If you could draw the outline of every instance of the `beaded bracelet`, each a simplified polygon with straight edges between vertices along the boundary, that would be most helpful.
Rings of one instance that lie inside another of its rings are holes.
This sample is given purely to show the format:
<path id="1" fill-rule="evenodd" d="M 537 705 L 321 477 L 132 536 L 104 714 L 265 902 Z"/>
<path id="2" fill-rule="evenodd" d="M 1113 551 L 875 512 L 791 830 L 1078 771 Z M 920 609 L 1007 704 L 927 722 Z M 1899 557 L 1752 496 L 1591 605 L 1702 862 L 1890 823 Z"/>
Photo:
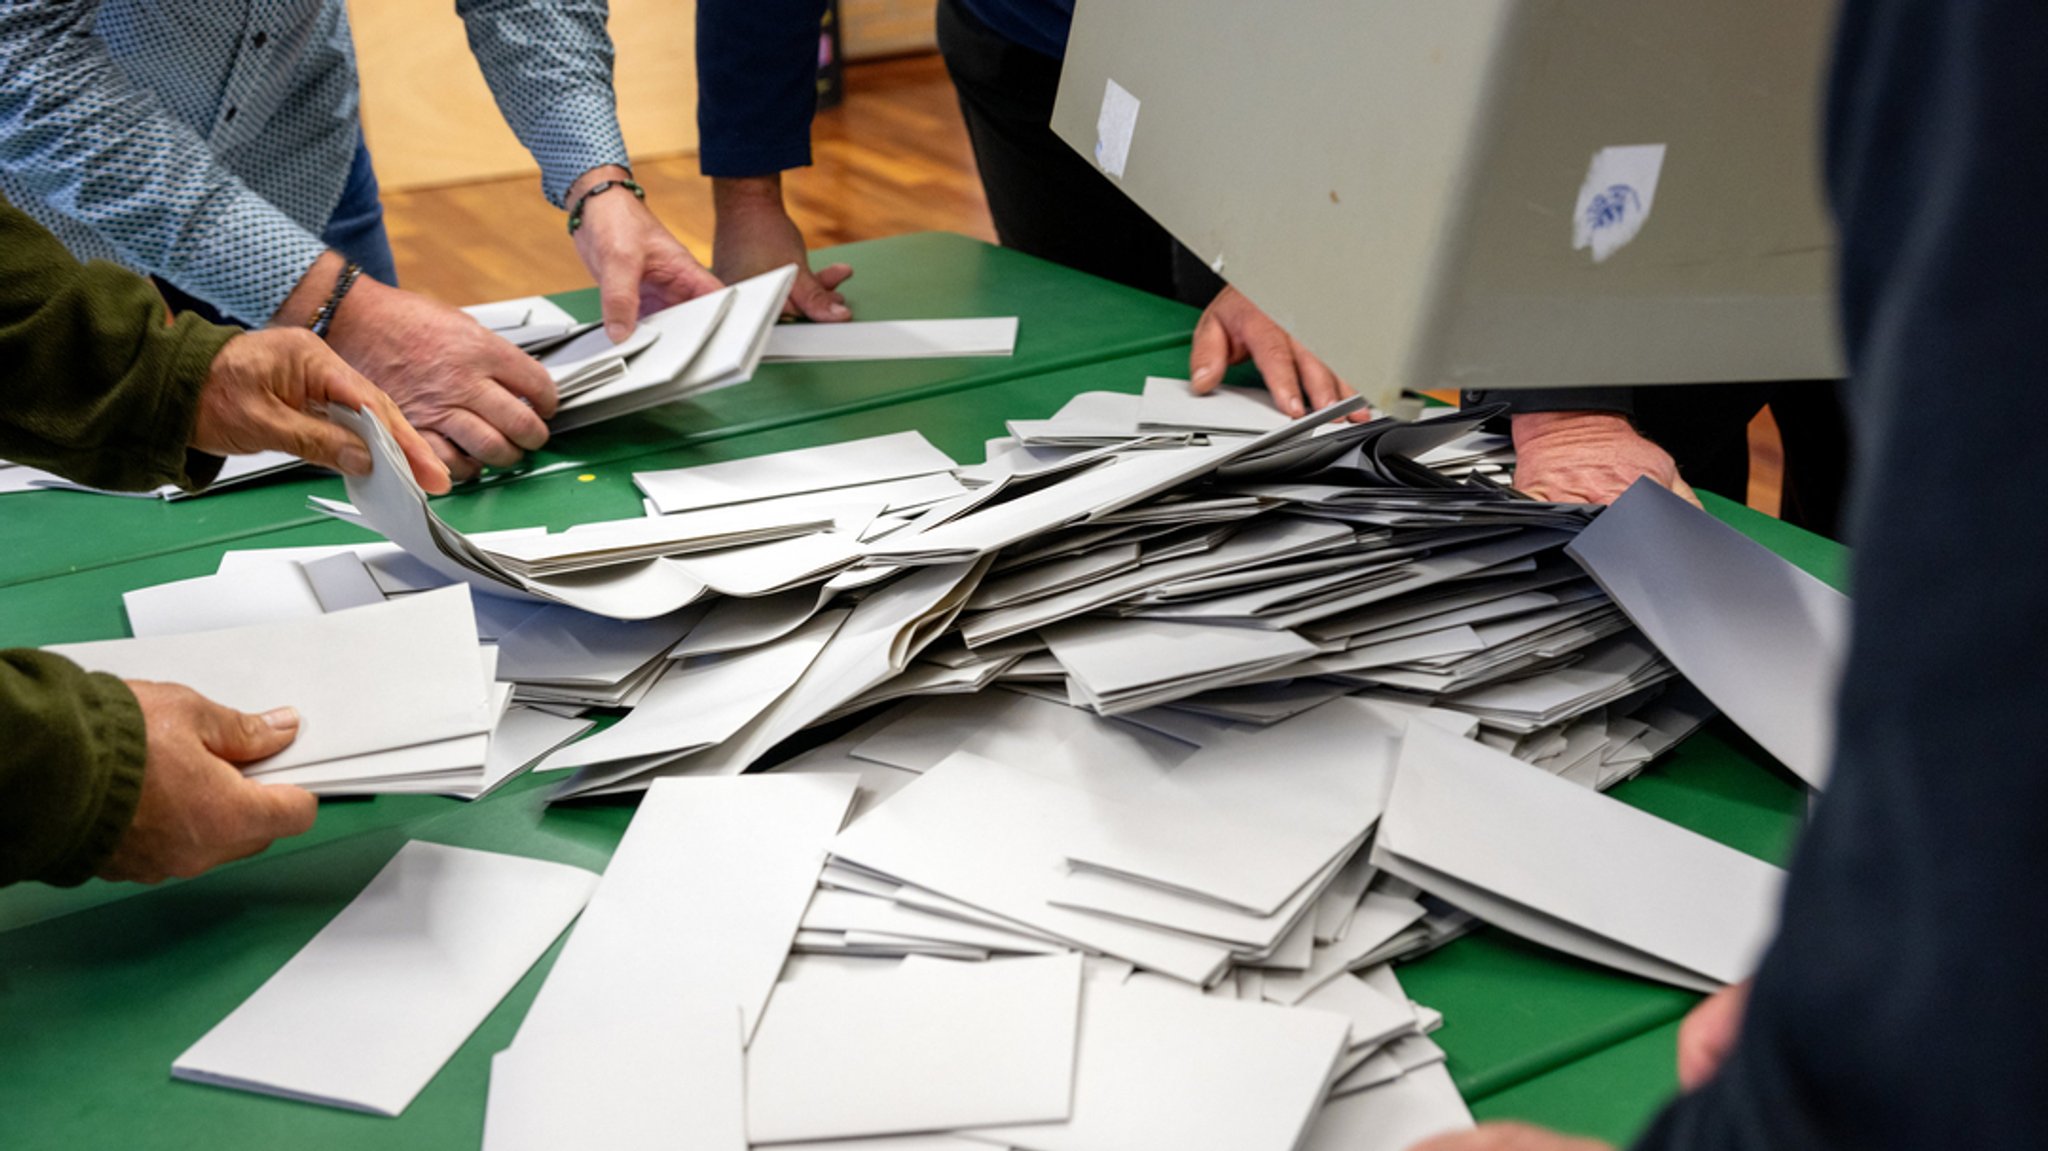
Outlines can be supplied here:
<path id="1" fill-rule="evenodd" d="M 632 192 L 634 196 L 644 202 L 645 198 L 644 189 L 629 177 L 622 179 L 608 179 L 595 184 L 577 197 L 570 209 L 567 225 L 569 235 L 574 236 L 582 224 L 584 206 L 592 197 L 616 187 L 622 187 Z"/>
<path id="2" fill-rule="evenodd" d="M 327 336 L 335 315 L 342 301 L 363 273 L 359 264 L 351 262 L 345 266 L 327 300 L 309 322 L 308 326 L 315 335 L 323 339 Z"/>

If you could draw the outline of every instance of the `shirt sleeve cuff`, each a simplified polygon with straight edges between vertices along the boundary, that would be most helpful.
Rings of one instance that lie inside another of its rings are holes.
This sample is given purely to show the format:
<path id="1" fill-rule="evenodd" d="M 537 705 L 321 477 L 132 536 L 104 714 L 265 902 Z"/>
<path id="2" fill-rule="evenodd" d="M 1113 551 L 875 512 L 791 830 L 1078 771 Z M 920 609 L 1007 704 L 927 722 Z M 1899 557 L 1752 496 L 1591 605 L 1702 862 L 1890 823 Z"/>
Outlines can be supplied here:
<path id="1" fill-rule="evenodd" d="M 250 326 L 262 326 L 274 316 L 327 246 L 319 238 L 252 191 L 238 185 L 219 207 L 202 209 L 189 236 L 177 246 L 173 266 L 164 269 L 164 277 L 185 292 L 218 308 L 222 313 Z"/>
<path id="2" fill-rule="evenodd" d="M 1506 405 L 1508 415 L 1542 412 L 1581 411 L 1608 412 L 1632 417 L 1635 411 L 1634 389 L 1627 387 L 1587 387 L 1583 388 L 1548 388 L 1468 390 L 1463 393 L 1463 404 L 1470 406 L 1499 403 Z"/>

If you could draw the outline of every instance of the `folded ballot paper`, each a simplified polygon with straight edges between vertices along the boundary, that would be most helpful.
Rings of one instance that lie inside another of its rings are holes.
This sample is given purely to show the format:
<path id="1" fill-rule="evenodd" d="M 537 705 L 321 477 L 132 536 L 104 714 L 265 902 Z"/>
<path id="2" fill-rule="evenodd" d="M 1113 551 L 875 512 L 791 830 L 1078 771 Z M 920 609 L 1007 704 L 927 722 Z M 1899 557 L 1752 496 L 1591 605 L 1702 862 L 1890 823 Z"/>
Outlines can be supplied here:
<path id="1" fill-rule="evenodd" d="M 255 780 L 301 786 L 318 795 L 429 793 L 476 799 L 487 794 L 591 726 L 590 721 L 518 705 L 513 678 L 526 673 L 536 654 L 532 626 L 480 647 L 479 604 L 460 586 L 387 600 L 358 556 L 345 550 L 308 562 L 286 559 L 239 563 L 224 573 L 131 591 L 123 596 L 135 640 L 85 646 L 109 650 L 86 658 L 130 667 L 140 677 L 144 658 L 156 661 L 151 677 L 189 683 L 217 699 L 238 699 L 254 710 L 284 698 L 302 712 L 301 738 L 288 752 L 244 769 Z M 484 725 L 439 726 L 421 711 L 443 697 L 460 701 L 468 691 L 482 692 Z M 287 656 L 301 643 L 347 653 L 311 663 Z M 330 756 L 332 738 L 341 733 L 369 741 L 360 752 Z M 195 669 L 191 661 L 230 651 L 236 656 Z M 348 714 L 356 706 L 380 709 L 358 717 Z"/>
<path id="2" fill-rule="evenodd" d="M 1646 637 L 1720 709 L 1810 786 L 1823 785 L 1833 744 L 1835 690 L 1848 644 L 1850 606 L 1847 597 L 1652 481 L 1640 480 L 1567 549 Z"/>
<path id="3" fill-rule="evenodd" d="M 1418 723 L 1406 735 L 1372 858 L 1375 865 L 1502 928 L 1593 961 L 1689 989 L 1708 991 L 1749 977 L 1774 929 L 1783 875 L 1781 869 L 1439 729 Z"/>
<path id="4" fill-rule="evenodd" d="M 582 427 L 749 380 L 760 363 L 798 269 L 789 265 L 644 317 L 626 339 L 614 343 L 599 324 L 576 324 L 560 307 L 540 296 L 473 306 L 464 310 L 485 326 L 533 354 L 556 382 L 560 405 L 550 425 L 558 431 Z"/>
<path id="5" fill-rule="evenodd" d="M 805 512 L 791 520 L 748 527 L 729 517 L 636 522 L 510 546 L 510 554 L 497 554 L 449 527 L 434 514 L 388 431 L 368 413 L 330 408 L 330 417 L 354 431 L 370 445 L 375 467 L 368 477 L 347 477 L 353 519 L 383 535 L 442 578 L 466 583 L 495 596 L 564 604 L 592 614 L 620 619 L 650 619 L 665 616 L 713 595 L 766 595 L 827 577 L 857 561 L 862 553 L 854 535 L 815 531 L 820 522 Z M 735 541 L 773 539 L 755 548 L 730 547 Z M 718 548 L 699 560 L 686 554 Z"/>
<path id="6" fill-rule="evenodd" d="M 407 1106 L 576 916 L 599 883 L 597 875 L 567 865 L 415 841 L 406 844 L 365 890 L 255 993 L 175 1060 L 171 1072 L 177 1078 L 394 1117 Z"/>

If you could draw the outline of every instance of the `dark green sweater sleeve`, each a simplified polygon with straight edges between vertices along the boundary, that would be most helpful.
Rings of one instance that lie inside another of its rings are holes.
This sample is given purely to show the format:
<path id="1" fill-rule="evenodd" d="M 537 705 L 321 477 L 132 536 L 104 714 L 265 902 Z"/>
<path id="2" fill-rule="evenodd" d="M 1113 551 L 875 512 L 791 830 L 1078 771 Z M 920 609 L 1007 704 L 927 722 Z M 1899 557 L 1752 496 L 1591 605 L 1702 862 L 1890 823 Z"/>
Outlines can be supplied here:
<path id="1" fill-rule="evenodd" d="M 71 886 L 90 878 L 113 850 L 130 824 L 140 797 L 147 750 L 147 734 L 139 704 L 129 687 L 111 675 L 86 672 L 62 657 L 30 650 L 0 650 L 0 730 L 7 733 L 8 746 L 0 758 L 0 886 L 28 880 Z"/>
<path id="2" fill-rule="evenodd" d="M 88 486 L 113 490 L 143 490 L 169 483 L 201 487 L 218 472 L 219 459 L 187 450 L 198 412 L 199 397 L 213 359 L 237 330 L 208 324 L 188 314 L 169 321 L 163 300 L 150 281 L 109 263 L 80 264 L 48 231 L 0 199 L 0 457 L 51 471 Z"/>

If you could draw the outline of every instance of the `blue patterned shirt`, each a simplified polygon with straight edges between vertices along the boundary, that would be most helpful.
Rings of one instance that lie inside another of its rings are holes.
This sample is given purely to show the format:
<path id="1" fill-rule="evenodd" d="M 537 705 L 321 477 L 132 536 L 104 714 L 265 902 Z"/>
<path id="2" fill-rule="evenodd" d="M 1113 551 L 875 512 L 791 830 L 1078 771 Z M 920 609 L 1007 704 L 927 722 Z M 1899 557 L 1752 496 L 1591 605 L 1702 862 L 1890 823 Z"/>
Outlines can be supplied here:
<path id="1" fill-rule="evenodd" d="M 339 199 L 359 137 L 359 93 L 345 0 L 0 0 L 0 192 L 52 230 L 81 258 L 110 258 L 159 277 L 249 323 L 267 321 L 324 248 L 318 238 Z M 594 167 L 627 161 L 615 114 L 606 0 L 456 0 L 473 51 L 508 123 L 542 167 L 544 193 L 558 206 L 574 179 Z"/>

